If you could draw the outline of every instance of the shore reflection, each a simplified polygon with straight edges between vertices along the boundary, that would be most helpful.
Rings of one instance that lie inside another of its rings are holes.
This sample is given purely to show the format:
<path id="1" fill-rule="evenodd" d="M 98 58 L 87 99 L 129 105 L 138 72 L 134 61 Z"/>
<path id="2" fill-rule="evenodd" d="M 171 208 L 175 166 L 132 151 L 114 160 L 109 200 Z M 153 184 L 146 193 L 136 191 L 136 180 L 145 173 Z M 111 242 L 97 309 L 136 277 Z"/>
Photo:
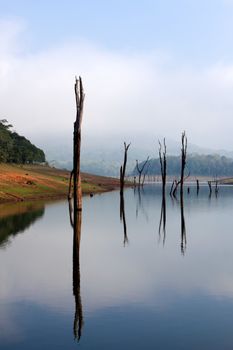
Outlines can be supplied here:
<path id="1" fill-rule="evenodd" d="M 36 203 L 32 203 L 14 204 L 1 206 L 0 217 L 0 247 L 5 247 L 10 242 L 10 238 L 15 236 L 20 233 L 22 233 L 31 226 L 34 222 L 43 217 L 45 209 L 44 203 Z"/>

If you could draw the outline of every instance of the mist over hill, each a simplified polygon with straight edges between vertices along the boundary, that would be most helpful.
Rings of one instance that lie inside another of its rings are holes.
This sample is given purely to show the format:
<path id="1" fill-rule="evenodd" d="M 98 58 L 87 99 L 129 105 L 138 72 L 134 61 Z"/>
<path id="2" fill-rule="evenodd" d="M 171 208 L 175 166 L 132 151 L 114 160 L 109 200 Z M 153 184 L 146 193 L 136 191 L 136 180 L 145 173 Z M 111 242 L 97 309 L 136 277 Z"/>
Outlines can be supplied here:
<path id="1" fill-rule="evenodd" d="M 152 160 L 158 158 L 158 139 L 162 140 L 162 137 L 137 135 L 133 137 L 126 135 L 124 137 L 116 135 L 109 137 L 88 136 L 84 134 L 82 139 L 81 160 L 81 167 L 82 171 L 99 175 L 114 176 L 119 176 L 119 168 L 123 161 L 124 149 L 123 142 L 131 143 L 128 153 L 127 172 L 128 174 L 132 173 L 136 163 L 137 158 L 139 162 L 145 160 L 149 155 Z M 46 158 L 50 164 L 60 168 L 72 169 L 72 135 L 48 135 L 50 136 L 38 137 L 34 137 L 34 141 L 45 150 Z M 214 150 L 207 148 L 200 147 L 191 143 L 188 143 L 188 156 L 197 154 L 202 155 L 215 155 L 224 156 L 228 158 L 233 158 L 233 152 L 222 150 Z M 167 156 L 180 156 L 180 141 L 170 139 L 166 139 L 167 149 Z"/>
<path id="2" fill-rule="evenodd" d="M 228 176 L 230 177 L 233 176 L 233 159 L 218 155 L 208 155 L 188 154 L 187 157 L 186 170 L 186 174 L 190 174 L 192 176 L 207 176 L 211 177 Z M 167 156 L 167 175 L 180 176 L 181 161 L 179 156 Z M 144 173 L 151 175 L 161 175 L 160 164 L 159 158 L 154 159 L 150 159 L 146 165 Z M 138 173 L 136 166 L 131 175 L 137 175 Z M 139 164 L 139 168 L 141 168 L 145 162 L 145 160 Z"/>

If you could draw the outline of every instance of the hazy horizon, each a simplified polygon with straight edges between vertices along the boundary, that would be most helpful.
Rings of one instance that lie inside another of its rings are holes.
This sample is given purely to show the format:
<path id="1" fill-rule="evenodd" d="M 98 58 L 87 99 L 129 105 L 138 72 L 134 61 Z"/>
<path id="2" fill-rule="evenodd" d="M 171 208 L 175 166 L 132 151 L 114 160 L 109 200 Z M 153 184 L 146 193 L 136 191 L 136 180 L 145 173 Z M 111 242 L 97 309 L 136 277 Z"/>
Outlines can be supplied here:
<path id="1" fill-rule="evenodd" d="M 82 75 L 86 96 L 83 123 L 83 136 L 90 140 L 94 138 L 112 140 L 119 137 L 119 144 L 125 140 L 129 142 L 136 136 L 143 144 L 142 135 L 156 144 L 157 137 L 165 137 L 179 142 L 182 130 L 186 131 L 189 142 L 208 149 L 232 151 L 233 103 L 233 51 L 232 47 L 233 15 L 233 1 L 228 0 L 210 1 L 153 1 L 147 0 L 143 4 L 139 1 L 117 2 L 99 1 L 98 5 L 90 1 L 44 2 L 33 4 L 27 1 L 12 1 L 8 4 L 0 0 L 1 9 L 0 22 L 0 84 L 1 118 L 7 118 L 17 132 L 23 134 L 34 142 L 41 143 L 46 136 L 53 143 L 56 136 L 63 142 L 72 137 L 72 131 L 75 114 L 75 105 L 73 84 L 75 75 Z"/>

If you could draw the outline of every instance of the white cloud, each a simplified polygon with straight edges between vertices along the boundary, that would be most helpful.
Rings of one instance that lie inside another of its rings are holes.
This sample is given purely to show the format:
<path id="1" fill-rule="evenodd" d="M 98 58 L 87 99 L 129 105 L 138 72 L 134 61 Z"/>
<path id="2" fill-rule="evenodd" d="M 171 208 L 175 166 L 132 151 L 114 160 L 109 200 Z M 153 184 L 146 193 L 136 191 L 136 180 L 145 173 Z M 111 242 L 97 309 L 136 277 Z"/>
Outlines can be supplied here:
<path id="1" fill-rule="evenodd" d="M 1 114 L 14 124 L 17 131 L 29 136 L 41 133 L 41 135 L 71 134 L 75 113 L 73 85 L 75 74 L 82 75 L 86 94 L 84 124 L 84 132 L 91 135 L 96 134 L 133 134 L 143 132 L 147 138 L 158 134 L 173 138 L 179 138 L 181 131 L 185 129 L 191 142 L 209 147 L 224 148 L 232 148 L 231 135 L 233 104 L 233 64 L 216 63 L 216 65 L 200 69 L 187 67 L 181 67 L 166 56 L 156 52 L 145 55 L 133 55 L 111 52 L 103 48 L 82 41 L 65 44 L 59 47 L 35 54 L 21 55 L 14 49 L 15 39 L 19 34 L 21 27 L 12 22 L 7 24 L 9 30 L 0 32 L 0 43 L 4 43 L 0 53 L 0 69 L 1 83 L 0 88 Z"/>

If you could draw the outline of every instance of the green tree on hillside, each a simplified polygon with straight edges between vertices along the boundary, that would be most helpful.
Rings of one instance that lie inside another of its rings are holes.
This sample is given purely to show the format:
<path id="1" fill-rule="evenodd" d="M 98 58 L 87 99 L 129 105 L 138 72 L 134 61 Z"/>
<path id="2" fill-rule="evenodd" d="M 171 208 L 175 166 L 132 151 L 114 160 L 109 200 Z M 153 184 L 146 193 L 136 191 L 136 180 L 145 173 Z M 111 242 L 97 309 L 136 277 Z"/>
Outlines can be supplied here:
<path id="1" fill-rule="evenodd" d="M 2 119 L 0 122 L 0 162 L 11 163 L 23 163 L 21 164 L 37 162 L 42 163 L 40 162 L 45 162 L 45 155 L 43 150 L 39 149 L 23 136 L 20 136 L 18 133 L 11 131 L 12 125 L 8 123 L 7 119 Z"/>

